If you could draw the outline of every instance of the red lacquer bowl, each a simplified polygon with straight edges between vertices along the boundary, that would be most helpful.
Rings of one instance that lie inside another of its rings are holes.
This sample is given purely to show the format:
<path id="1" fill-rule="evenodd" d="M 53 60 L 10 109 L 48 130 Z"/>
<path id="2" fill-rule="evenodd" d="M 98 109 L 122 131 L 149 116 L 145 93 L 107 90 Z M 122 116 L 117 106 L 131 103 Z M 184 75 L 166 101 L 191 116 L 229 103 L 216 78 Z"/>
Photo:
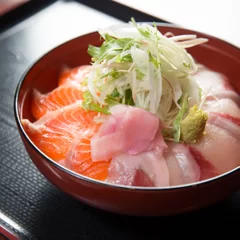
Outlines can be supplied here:
<path id="1" fill-rule="evenodd" d="M 85 203 L 100 209 L 122 214 L 148 216 L 156 216 L 171 215 L 199 209 L 222 200 L 234 192 L 240 189 L 240 167 L 232 170 L 215 178 L 192 184 L 166 188 L 155 188 L 127 187 L 113 185 L 91 179 L 75 173 L 67 169 L 56 163 L 41 152 L 32 142 L 24 130 L 20 120 L 22 118 L 28 118 L 32 120 L 31 110 L 30 105 L 32 88 L 35 88 L 43 92 L 51 91 L 57 84 L 57 78 L 62 65 L 66 64 L 71 67 L 75 67 L 84 64 L 89 64 L 90 60 L 87 50 L 89 44 L 100 45 L 100 39 L 98 33 L 94 32 L 74 39 L 59 46 L 49 52 L 36 62 L 27 71 L 21 80 L 16 91 L 15 100 L 15 115 L 19 131 L 25 147 L 33 162 L 42 174 L 51 182 L 61 190 Z M 221 40 L 205 34 L 165 24 L 159 24 L 158 27 L 162 33 L 171 32 L 176 35 L 181 34 L 196 34 L 200 37 L 205 37 L 209 39 L 208 43 L 192 48 L 188 50 L 196 60 L 214 71 L 218 71 L 224 74 L 230 79 L 231 83 L 238 93 L 240 93 L 240 78 L 239 74 L 240 64 L 240 49 L 237 48 Z"/>

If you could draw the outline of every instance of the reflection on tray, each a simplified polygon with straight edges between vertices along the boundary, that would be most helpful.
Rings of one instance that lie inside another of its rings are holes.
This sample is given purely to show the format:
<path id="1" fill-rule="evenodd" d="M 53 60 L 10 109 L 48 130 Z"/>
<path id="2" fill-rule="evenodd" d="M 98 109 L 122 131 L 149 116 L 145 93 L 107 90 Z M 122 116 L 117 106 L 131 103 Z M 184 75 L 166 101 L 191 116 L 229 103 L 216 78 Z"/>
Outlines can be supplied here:
<path id="1" fill-rule="evenodd" d="M 0 240 L 20 240 L 20 239 L 13 231 L 12 229 L 11 231 L 9 227 L 7 228 L 3 226 L 0 223 Z"/>

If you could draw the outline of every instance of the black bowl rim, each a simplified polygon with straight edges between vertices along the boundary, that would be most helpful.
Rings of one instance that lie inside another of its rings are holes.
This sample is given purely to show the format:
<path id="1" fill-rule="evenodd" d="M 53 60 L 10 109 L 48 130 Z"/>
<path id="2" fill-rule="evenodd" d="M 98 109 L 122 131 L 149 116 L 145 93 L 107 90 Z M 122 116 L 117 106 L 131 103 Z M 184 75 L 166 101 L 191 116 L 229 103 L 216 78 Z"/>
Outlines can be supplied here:
<path id="1" fill-rule="evenodd" d="M 23 135 L 25 139 L 38 154 L 42 156 L 44 160 L 48 161 L 51 165 L 68 174 L 83 181 L 86 181 L 92 184 L 98 184 L 105 187 L 114 188 L 125 190 L 136 191 L 169 191 L 189 188 L 205 185 L 227 177 L 228 176 L 238 171 L 240 172 L 240 166 L 233 169 L 227 172 L 212 178 L 192 183 L 163 187 L 143 187 L 133 186 L 114 184 L 98 180 L 93 179 L 77 173 L 67 168 L 56 162 L 50 158 L 39 149 L 31 140 L 25 131 L 21 123 L 20 119 L 20 115 L 18 111 L 18 102 L 19 94 L 22 85 L 26 77 L 32 68 L 48 54 L 54 51 L 60 47 L 74 40 L 79 39 L 84 36 L 90 35 L 98 32 L 97 31 L 93 31 L 85 34 L 82 34 L 60 44 L 44 53 L 27 68 L 20 79 L 15 92 L 14 101 L 14 114 L 17 125 Z M 191 31 L 197 34 L 203 34 L 212 38 L 212 39 L 216 39 L 240 51 L 240 49 L 234 45 L 226 41 L 214 36 L 188 28 L 182 27 L 172 23 L 160 23 L 156 22 L 157 27 L 165 27 L 176 28 Z M 147 22 L 141 22 L 151 24 L 153 23 Z"/>

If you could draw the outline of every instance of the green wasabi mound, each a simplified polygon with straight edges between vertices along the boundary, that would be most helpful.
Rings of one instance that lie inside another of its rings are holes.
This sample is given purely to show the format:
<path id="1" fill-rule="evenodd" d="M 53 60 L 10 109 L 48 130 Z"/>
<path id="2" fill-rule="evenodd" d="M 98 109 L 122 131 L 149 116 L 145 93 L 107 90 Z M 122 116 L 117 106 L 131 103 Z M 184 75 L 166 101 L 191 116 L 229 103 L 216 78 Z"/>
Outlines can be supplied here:
<path id="1" fill-rule="evenodd" d="M 196 143 L 204 134 L 206 123 L 208 119 L 208 116 L 203 110 L 199 109 L 198 108 L 195 104 L 192 108 L 190 108 L 188 115 L 182 120 L 180 124 L 181 134 L 181 140 L 182 140 L 187 143 Z"/>

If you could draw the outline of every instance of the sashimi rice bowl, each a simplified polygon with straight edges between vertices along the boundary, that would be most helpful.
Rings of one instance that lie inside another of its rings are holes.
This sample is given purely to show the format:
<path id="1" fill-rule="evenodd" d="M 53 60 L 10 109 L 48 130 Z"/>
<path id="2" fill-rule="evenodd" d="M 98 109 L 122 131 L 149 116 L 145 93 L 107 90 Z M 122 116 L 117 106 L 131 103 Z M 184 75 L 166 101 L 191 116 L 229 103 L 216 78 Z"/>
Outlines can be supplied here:
<path id="1" fill-rule="evenodd" d="M 68 49 L 62 45 L 48 53 L 47 58 L 55 59 L 52 64 L 47 59 L 44 66 L 42 57 L 25 75 L 19 85 L 16 97 L 16 113 L 25 146 L 33 159 L 36 155 L 29 146 L 29 141 L 42 157 L 49 160 L 56 171 L 63 171 L 74 178 L 112 188 L 150 190 L 168 190 L 208 184 L 232 174 L 239 180 L 240 155 L 240 108 L 239 83 L 232 79 L 231 68 L 223 65 L 224 61 L 240 66 L 239 50 L 229 44 L 228 47 L 238 55 L 231 57 L 229 51 L 226 55 L 231 61 L 219 57 L 224 51 L 211 48 L 211 41 L 228 45 L 222 41 L 206 35 L 199 37 L 196 33 L 173 27 L 146 23 L 138 23 L 132 18 L 130 22 L 104 28 L 68 42 Z M 45 173 L 49 167 L 45 162 L 45 171 L 38 160 L 33 161 Z M 60 47 L 63 57 L 53 53 Z M 56 180 L 47 173 L 47 177 L 53 182 Z M 211 52 L 211 56 L 206 56 L 205 52 Z M 20 97 L 23 105 L 18 106 Z M 44 69 L 48 69 L 48 75 L 44 73 Z M 25 93 L 20 92 L 24 85 Z M 35 73 L 30 73 L 35 66 Z M 240 187 L 235 183 L 235 190 Z M 86 39 L 81 43 L 81 38 Z"/>

